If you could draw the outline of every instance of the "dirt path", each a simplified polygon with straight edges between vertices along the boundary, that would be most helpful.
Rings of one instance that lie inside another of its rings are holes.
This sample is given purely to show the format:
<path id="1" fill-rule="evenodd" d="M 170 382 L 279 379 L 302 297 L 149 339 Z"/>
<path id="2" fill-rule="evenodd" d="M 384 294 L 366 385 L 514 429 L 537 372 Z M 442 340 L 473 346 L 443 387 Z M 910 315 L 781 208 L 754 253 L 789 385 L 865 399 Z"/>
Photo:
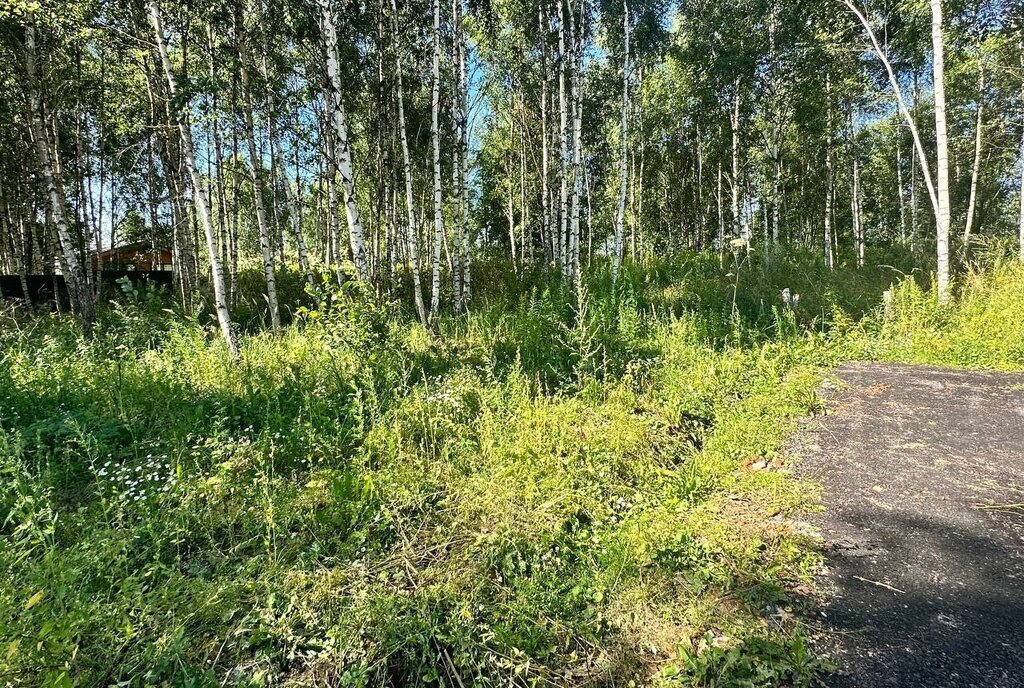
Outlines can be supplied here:
<path id="1" fill-rule="evenodd" d="M 837 687 L 1024 687 L 1024 376 L 894 365 L 857 363 L 843 365 L 837 372 L 838 383 L 825 393 L 828 413 L 808 421 L 797 441 L 800 471 L 822 482 L 825 511 L 811 518 L 825 540 L 828 568 L 823 578 L 830 596 L 818 619 L 828 631 L 821 643 L 841 668 L 828 684 Z"/>

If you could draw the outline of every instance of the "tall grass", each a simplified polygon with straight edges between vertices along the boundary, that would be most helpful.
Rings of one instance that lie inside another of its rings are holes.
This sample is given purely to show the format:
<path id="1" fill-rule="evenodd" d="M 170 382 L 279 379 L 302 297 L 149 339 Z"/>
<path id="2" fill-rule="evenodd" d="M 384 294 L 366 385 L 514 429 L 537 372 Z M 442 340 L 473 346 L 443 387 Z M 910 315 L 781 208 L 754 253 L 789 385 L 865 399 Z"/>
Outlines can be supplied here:
<path id="1" fill-rule="evenodd" d="M 254 298 L 240 364 L 233 364 L 211 329 L 179 316 L 155 294 L 132 294 L 104 309 L 95 339 L 85 342 L 65 317 L 5 315 L 0 342 L 0 682 L 10 685 L 336 686 L 653 685 L 809 685 L 824 667 L 807 650 L 792 610 L 807 596 L 816 556 L 788 518 L 812 502 L 813 490 L 791 476 L 782 447 L 797 418 L 814 409 L 821 370 L 847 356 L 1008 367 L 1023 367 L 1024 272 L 1006 263 L 963 278 L 955 304 L 940 307 L 921 285 L 888 268 L 827 272 L 811 260 L 792 257 L 722 266 L 715 255 L 626 268 L 614 289 L 605 270 L 594 269 L 581 294 L 539 272 L 511 282 L 499 262 L 481 265 L 472 315 L 446 318 L 429 334 L 399 305 L 378 303 L 346 288 L 293 304 L 294 324 L 277 335 L 260 332 L 258 300 Z M 782 306 L 783 287 L 803 295 L 797 312 Z"/>

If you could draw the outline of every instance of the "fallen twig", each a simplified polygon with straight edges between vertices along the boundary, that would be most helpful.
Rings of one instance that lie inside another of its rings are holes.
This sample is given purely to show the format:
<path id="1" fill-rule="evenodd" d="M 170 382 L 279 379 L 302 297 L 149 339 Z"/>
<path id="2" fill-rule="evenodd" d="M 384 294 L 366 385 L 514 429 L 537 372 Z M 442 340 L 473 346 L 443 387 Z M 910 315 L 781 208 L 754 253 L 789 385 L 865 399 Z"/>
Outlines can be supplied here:
<path id="1" fill-rule="evenodd" d="M 1024 509 L 1024 502 L 1020 503 L 998 504 L 974 504 L 975 508 L 987 510 L 1001 510 Z"/>
<path id="2" fill-rule="evenodd" d="M 853 578 L 858 580 L 864 582 L 871 584 L 902 594 L 906 594 L 905 591 L 899 589 L 887 584 L 880 582 L 868 579 L 858 576 L 854 575 Z"/>

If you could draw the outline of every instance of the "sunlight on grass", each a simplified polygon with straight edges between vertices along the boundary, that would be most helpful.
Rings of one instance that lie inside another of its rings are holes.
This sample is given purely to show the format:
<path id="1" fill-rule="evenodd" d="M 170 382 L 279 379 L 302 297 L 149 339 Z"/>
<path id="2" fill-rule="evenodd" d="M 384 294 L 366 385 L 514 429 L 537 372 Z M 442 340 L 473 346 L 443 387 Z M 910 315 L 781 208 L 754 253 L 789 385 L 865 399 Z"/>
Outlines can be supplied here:
<path id="1" fill-rule="evenodd" d="M 792 477 L 784 445 L 798 418 L 818 408 L 815 390 L 825 369 L 846 357 L 1005 368 L 1024 368 L 1024 269 L 1001 263 L 963 278 L 955 304 L 943 307 L 914 280 L 896 280 L 882 269 L 836 273 L 830 293 L 816 293 L 810 269 L 788 262 L 743 273 L 732 312 L 732 292 L 715 259 L 697 256 L 644 269 L 627 265 L 615 291 L 604 273 L 594 275 L 581 302 L 554 278 L 479 295 L 484 305 L 467 317 L 444 320 L 434 337 L 395 309 L 340 291 L 327 307 L 312 304 L 287 331 L 244 337 L 242 363 L 232 364 L 216 336 L 166 310 L 152 294 L 106 309 L 93 342 L 83 341 L 65 318 L 6 316 L 0 339 L 0 573 L 0 678 L 30 685 L 427 685 L 458 680 L 467 685 L 589 685 L 809 685 L 824 667 L 808 651 L 797 611 L 806 602 L 817 557 L 791 519 L 813 503 L 814 488 Z M 785 286 L 805 294 L 801 311 L 790 313 L 779 300 Z"/>

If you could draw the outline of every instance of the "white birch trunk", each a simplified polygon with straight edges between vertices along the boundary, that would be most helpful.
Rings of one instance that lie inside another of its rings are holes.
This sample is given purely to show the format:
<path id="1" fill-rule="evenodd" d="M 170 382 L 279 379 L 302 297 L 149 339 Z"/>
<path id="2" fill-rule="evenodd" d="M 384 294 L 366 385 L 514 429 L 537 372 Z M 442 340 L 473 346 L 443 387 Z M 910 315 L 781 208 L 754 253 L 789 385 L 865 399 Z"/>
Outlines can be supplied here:
<path id="1" fill-rule="evenodd" d="M 861 174 L 859 162 L 854 154 L 852 177 L 851 210 L 853 222 L 857 267 L 863 267 L 865 260 L 865 242 L 862 211 L 861 192 Z"/>
<path id="2" fill-rule="evenodd" d="M 264 203 L 263 160 L 256 147 L 253 116 L 253 109 L 248 70 L 246 63 L 245 39 L 240 17 L 236 17 L 236 36 L 239 65 L 240 84 L 243 98 L 243 119 L 246 141 L 252 173 L 254 202 L 262 263 L 266 286 L 266 295 L 272 329 L 276 331 L 280 328 L 280 318 L 276 287 L 276 280 L 271 232 Z"/>
<path id="3" fill-rule="evenodd" d="M 718 223 L 718 233 L 717 237 L 718 243 L 718 250 L 720 258 L 720 263 L 724 264 L 725 246 L 725 214 L 723 192 L 723 179 L 724 173 L 721 159 L 719 157 L 717 173 L 717 185 L 716 192 Z M 721 137 L 721 128 L 719 131 L 719 137 Z"/>
<path id="4" fill-rule="evenodd" d="M 558 249 L 559 256 L 558 261 L 563 273 L 567 273 L 567 243 L 569 212 L 568 189 L 568 179 L 570 163 L 569 140 L 567 76 L 566 35 L 566 11 L 564 2 L 559 2 L 559 118 L 560 172 L 560 215 Z"/>
<path id="5" fill-rule="evenodd" d="M 419 246 L 416 227 L 412 173 L 406 127 L 402 78 L 402 65 L 400 52 L 396 47 L 396 86 L 398 111 L 399 133 L 402 152 L 406 197 L 408 250 L 416 310 L 421 323 L 426 328 L 430 326 L 423 298 L 420 271 Z M 397 5 L 396 0 L 391 0 L 393 35 L 399 37 Z"/>
<path id="6" fill-rule="evenodd" d="M 1020 187 L 1020 198 L 1019 221 L 1019 261 L 1024 264 L 1024 134 L 1022 134 L 1021 149 L 1021 164 Z"/>
<path id="7" fill-rule="evenodd" d="M 541 1 L 538 12 L 538 27 L 541 40 L 540 50 L 541 60 L 541 102 L 540 106 L 542 150 L 541 179 L 542 235 L 550 246 L 552 262 L 557 259 L 553 237 L 554 235 L 550 214 L 549 197 L 549 146 L 548 123 L 548 86 L 549 80 L 547 54 L 546 16 L 544 10 L 545 5 Z"/>
<path id="8" fill-rule="evenodd" d="M 629 83 L 630 71 L 629 50 L 630 28 L 628 6 L 624 0 L 623 5 L 623 12 L 624 46 L 622 76 L 622 98 L 620 116 L 619 185 L 614 230 L 614 247 L 612 271 L 612 281 L 616 282 L 623 258 L 627 181 L 627 136 L 629 101 Z"/>
<path id="9" fill-rule="evenodd" d="M 979 65 L 979 97 L 977 106 L 974 151 L 974 157 L 972 167 L 970 191 L 964 230 L 963 237 L 965 251 L 973 229 L 976 208 L 978 187 L 983 146 L 983 122 L 985 81 L 984 68 Z"/>
<path id="10" fill-rule="evenodd" d="M 214 303 L 220 326 L 230 354 L 234 359 L 240 355 L 227 305 L 223 270 L 219 260 L 208 198 L 196 165 L 194 147 L 189 123 L 184 112 L 180 111 L 175 113 L 182 143 L 182 157 L 192 180 L 193 196 L 205 234 L 214 290 Z M 164 72 L 167 79 L 170 102 L 176 102 L 177 86 L 165 39 L 159 7 L 156 0 L 147 0 L 149 16 Z"/>
<path id="11" fill-rule="evenodd" d="M 582 173 L 582 120 L 583 56 L 583 22 L 582 13 L 579 25 L 571 24 L 573 42 L 574 70 L 572 82 L 573 143 L 572 154 L 572 183 L 569 271 L 576 281 L 578 288 L 581 279 L 579 254 L 580 232 L 580 216 Z"/>
<path id="12" fill-rule="evenodd" d="M 740 183 L 739 136 L 741 99 L 740 90 L 741 80 L 737 79 L 734 85 L 735 89 L 734 101 L 730 119 L 732 134 L 731 162 L 732 166 L 731 193 L 731 205 L 733 217 L 733 231 L 735 236 L 745 240 L 749 250 L 749 237 L 740 214 Z"/>
<path id="13" fill-rule="evenodd" d="M 899 203 L 900 221 L 900 236 L 901 244 L 906 245 L 907 241 L 907 218 L 906 199 L 904 191 L 904 186 L 902 154 L 902 148 L 900 138 L 899 128 L 897 127 L 895 140 L 896 146 L 896 161 L 897 187 Z"/>
<path id="14" fill-rule="evenodd" d="M 826 266 L 831 270 L 834 266 L 834 255 L 832 243 L 833 188 L 834 173 L 833 168 L 832 147 L 833 141 L 832 137 L 833 121 L 830 78 L 826 74 L 826 108 L 827 112 L 826 131 L 826 165 L 824 229 L 824 241 L 823 246 Z"/>
<path id="15" fill-rule="evenodd" d="M 35 27 L 31 19 L 25 28 L 25 60 L 30 112 L 29 120 L 36 155 L 46 188 L 46 192 L 57 236 L 67 284 L 74 304 L 82 321 L 84 334 L 91 334 L 95 318 L 93 293 L 88 284 L 84 269 L 79 260 L 77 251 L 71 237 L 65 213 L 66 200 L 63 196 L 52 161 L 46 128 L 43 122 L 42 88 L 36 64 Z"/>
<path id="16" fill-rule="evenodd" d="M 937 198 L 937 282 L 938 298 L 940 302 L 948 302 L 950 273 L 949 260 L 950 204 L 949 179 L 949 165 L 944 74 L 944 50 L 942 0 L 931 0 L 933 56 L 933 86 L 935 105 L 937 168 L 936 190 Z"/>
<path id="17" fill-rule="evenodd" d="M 452 23 L 455 36 L 454 83 L 455 87 L 454 100 L 454 122 L 456 146 L 453 152 L 452 169 L 452 178 L 453 210 L 451 275 L 453 290 L 453 309 L 457 313 L 462 310 L 461 260 L 463 245 L 462 204 L 462 156 L 465 154 L 461 147 L 463 126 L 463 97 L 461 80 L 463 45 L 463 37 L 460 0 L 452 0 Z"/>
<path id="18" fill-rule="evenodd" d="M 440 109 L 440 61 L 441 51 L 440 0 L 433 0 L 433 41 L 431 129 L 433 176 L 434 239 L 432 257 L 430 319 L 435 320 L 438 316 L 440 301 L 440 269 L 441 249 L 444 238 L 443 203 L 441 177 L 439 119 Z"/>
<path id="19" fill-rule="evenodd" d="M 460 121 L 459 142 L 460 185 L 458 203 L 460 211 L 460 230 L 462 237 L 462 297 L 460 306 L 461 310 L 468 310 L 471 293 L 471 239 L 469 231 L 469 195 L 468 184 L 469 174 L 468 83 L 466 46 L 464 29 L 462 25 L 462 14 L 460 5 L 458 32 L 458 78 L 459 110 L 458 117 Z"/>
<path id="20" fill-rule="evenodd" d="M 1018 231 L 1019 233 L 1019 261 L 1024 265 L 1024 107 L 1022 107 L 1021 118 L 1022 132 L 1021 153 L 1020 196 L 1019 223 Z M 1024 104 L 1024 34 L 1020 39 L 1020 63 L 1022 78 L 1021 100 Z"/>
<path id="21" fill-rule="evenodd" d="M 343 104 L 336 27 L 329 0 L 318 0 L 321 13 L 321 21 L 327 57 L 327 67 L 330 90 L 330 100 L 327 104 L 331 112 L 336 135 L 335 150 L 337 169 L 339 173 L 348 224 L 353 261 L 360 280 L 366 281 L 370 279 L 364 240 L 364 233 L 355 190 L 353 165 Z"/>
<path id="22" fill-rule="evenodd" d="M 773 247 L 778 248 L 780 241 L 781 192 L 783 171 L 781 146 L 776 146 L 772 154 L 773 174 L 771 188 L 771 203 L 772 207 L 771 212 L 772 221 L 771 236 L 771 242 Z"/>

